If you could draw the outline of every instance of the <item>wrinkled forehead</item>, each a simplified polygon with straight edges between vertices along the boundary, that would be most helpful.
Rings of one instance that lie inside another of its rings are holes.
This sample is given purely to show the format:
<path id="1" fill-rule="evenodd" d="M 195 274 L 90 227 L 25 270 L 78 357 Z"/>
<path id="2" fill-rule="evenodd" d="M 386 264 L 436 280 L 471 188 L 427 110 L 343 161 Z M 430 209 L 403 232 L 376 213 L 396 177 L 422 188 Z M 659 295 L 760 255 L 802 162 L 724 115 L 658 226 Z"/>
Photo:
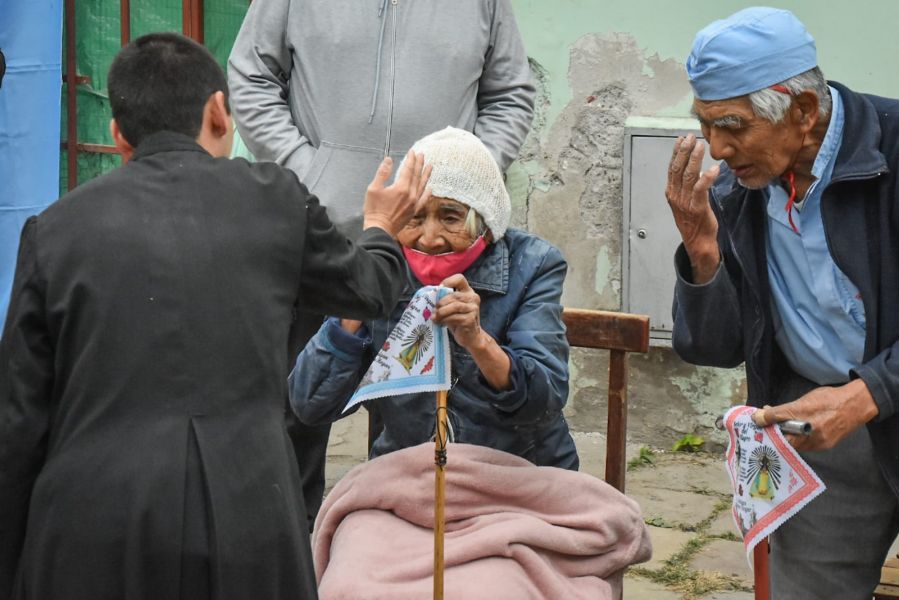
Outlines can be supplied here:
<path id="1" fill-rule="evenodd" d="M 755 116 L 752 105 L 747 96 L 742 96 L 734 98 L 719 100 L 707 101 L 698 99 L 694 99 L 691 110 L 691 114 L 703 125 L 709 125 L 716 121 L 723 119 L 738 119 L 742 121 L 746 121 L 755 118 Z"/>

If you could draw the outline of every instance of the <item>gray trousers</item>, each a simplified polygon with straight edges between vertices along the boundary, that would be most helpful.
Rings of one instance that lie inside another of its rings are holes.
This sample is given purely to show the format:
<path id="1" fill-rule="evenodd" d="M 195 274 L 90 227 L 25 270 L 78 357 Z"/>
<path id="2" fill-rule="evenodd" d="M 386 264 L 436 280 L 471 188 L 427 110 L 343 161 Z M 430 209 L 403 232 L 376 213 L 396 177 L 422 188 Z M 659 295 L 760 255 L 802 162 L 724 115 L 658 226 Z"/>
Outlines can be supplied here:
<path id="1" fill-rule="evenodd" d="M 802 453 L 802 457 L 826 484 L 828 489 L 782 525 L 770 538 L 770 552 L 771 600 L 871 600 L 887 553 L 899 530 L 899 504 L 877 466 L 867 429 L 863 427 L 842 441 L 837 447 L 827 451 Z"/>

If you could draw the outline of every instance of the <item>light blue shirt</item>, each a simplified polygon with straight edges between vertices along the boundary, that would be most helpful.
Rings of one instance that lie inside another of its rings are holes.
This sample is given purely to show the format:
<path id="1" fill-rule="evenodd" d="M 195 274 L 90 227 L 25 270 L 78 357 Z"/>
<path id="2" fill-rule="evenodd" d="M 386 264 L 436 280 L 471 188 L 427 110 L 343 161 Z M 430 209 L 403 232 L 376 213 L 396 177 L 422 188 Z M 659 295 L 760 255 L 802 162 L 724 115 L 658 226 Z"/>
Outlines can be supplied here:
<path id="1" fill-rule="evenodd" d="M 799 233 L 792 231 L 785 208 L 789 194 L 779 185 L 773 184 L 768 187 L 767 221 L 768 227 L 767 245 L 768 269 L 775 323 L 775 339 L 793 370 L 818 384 L 842 383 L 849 380 L 849 370 L 861 364 L 865 339 L 865 318 L 864 307 L 858 289 L 835 264 L 827 245 L 821 210 L 821 194 L 830 181 L 843 136 L 844 114 L 840 94 L 831 86 L 830 91 L 833 103 L 830 122 L 812 169 L 812 174 L 816 179 L 798 208 L 794 204 L 793 221 Z"/>

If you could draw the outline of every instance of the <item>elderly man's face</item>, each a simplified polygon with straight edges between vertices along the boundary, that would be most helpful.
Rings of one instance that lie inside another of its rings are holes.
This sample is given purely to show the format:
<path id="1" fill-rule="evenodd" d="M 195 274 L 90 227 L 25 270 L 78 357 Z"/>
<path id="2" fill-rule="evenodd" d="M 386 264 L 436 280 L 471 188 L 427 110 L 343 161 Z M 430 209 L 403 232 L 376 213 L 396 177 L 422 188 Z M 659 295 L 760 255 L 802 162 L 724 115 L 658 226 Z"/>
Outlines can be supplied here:
<path id="1" fill-rule="evenodd" d="M 792 111 L 788 110 L 783 120 L 776 124 L 755 115 L 747 96 L 719 101 L 706 101 L 694 100 L 693 113 L 700 122 L 703 135 L 708 142 L 710 154 L 715 160 L 724 160 L 743 186 L 750 188 L 763 188 L 792 168 L 802 144 L 804 132 L 794 120 Z"/>

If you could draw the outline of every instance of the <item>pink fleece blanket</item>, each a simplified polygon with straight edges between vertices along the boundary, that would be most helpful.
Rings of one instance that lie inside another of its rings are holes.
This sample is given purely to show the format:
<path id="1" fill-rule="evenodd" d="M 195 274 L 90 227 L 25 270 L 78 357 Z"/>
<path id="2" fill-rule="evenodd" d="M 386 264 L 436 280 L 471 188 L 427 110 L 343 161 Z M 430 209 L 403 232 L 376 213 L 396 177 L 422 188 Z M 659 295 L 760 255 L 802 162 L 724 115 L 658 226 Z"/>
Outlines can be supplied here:
<path id="1" fill-rule="evenodd" d="M 450 444 L 446 474 L 445 596 L 446 600 L 611 599 L 620 597 L 622 573 L 628 565 L 648 560 L 652 546 L 637 503 L 591 475 L 548 467 L 537 467 L 516 456 L 481 446 Z M 376 458 L 348 472 L 327 497 L 317 519 L 313 544 L 321 600 L 424 600 L 432 597 L 434 481 L 434 444 L 423 444 Z"/>

